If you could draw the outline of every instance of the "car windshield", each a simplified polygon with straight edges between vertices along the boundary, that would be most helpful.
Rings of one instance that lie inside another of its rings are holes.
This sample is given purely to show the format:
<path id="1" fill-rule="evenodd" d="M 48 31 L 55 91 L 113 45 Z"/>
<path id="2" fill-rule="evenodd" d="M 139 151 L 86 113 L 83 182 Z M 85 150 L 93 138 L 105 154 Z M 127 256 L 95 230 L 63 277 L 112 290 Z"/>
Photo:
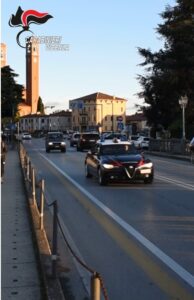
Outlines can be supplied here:
<path id="1" fill-rule="evenodd" d="M 126 140 L 126 136 L 124 134 L 116 133 L 110 133 L 112 134 L 108 134 L 103 138 L 106 139 L 110 139 L 117 138 L 122 140 Z"/>
<path id="2" fill-rule="evenodd" d="M 134 141 L 138 140 L 139 138 L 139 136 L 131 136 L 131 138 L 130 139 Z"/>
<path id="3" fill-rule="evenodd" d="M 101 148 L 100 153 L 103 155 L 121 155 L 132 154 L 136 154 L 137 152 L 136 150 L 132 144 L 116 144 L 114 145 L 103 145 Z"/>
<path id="4" fill-rule="evenodd" d="M 99 135 L 97 134 L 84 134 L 83 133 L 82 138 L 87 139 L 91 139 L 89 140 L 95 139 L 93 140 L 99 139 Z"/>
<path id="5" fill-rule="evenodd" d="M 48 138 L 51 140 L 63 139 L 63 134 L 59 133 L 52 133 L 54 134 L 50 134 L 49 133 Z"/>

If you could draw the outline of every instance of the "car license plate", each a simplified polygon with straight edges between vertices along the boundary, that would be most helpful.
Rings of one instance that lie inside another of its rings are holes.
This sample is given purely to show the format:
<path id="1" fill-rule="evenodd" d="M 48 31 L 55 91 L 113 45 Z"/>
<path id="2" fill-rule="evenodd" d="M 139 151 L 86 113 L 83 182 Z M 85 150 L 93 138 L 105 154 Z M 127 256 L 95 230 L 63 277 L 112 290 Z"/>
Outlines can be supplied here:
<path id="1" fill-rule="evenodd" d="M 143 174 L 150 174 L 151 172 L 151 170 L 149 169 L 144 169 L 140 170 L 140 173 Z"/>
<path id="2" fill-rule="evenodd" d="M 95 142 L 95 140 L 88 140 L 91 142 Z"/>

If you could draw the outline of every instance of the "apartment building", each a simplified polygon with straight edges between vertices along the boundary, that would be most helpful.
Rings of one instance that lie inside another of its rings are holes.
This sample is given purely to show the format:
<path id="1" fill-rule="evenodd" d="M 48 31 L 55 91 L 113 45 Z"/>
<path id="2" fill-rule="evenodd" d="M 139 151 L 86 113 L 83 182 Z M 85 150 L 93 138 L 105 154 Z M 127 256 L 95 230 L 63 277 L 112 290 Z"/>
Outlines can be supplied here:
<path id="1" fill-rule="evenodd" d="M 98 93 L 91 94 L 86 96 L 75 99 L 69 101 L 69 107 L 72 111 L 72 130 L 83 132 L 84 131 L 93 131 L 93 130 L 102 132 L 105 131 L 119 131 L 123 130 L 125 125 L 126 105 L 127 100 L 123 98 L 116 97 L 98 92 Z"/>
<path id="2" fill-rule="evenodd" d="M 50 115 L 32 114 L 27 115 L 20 118 L 19 125 L 20 131 L 25 131 L 33 133 L 33 132 L 38 131 L 63 131 L 70 130 L 72 126 L 71 121 L 71 113 L 68 109 L 67 111 L 62 111 L 51 114 Z"/>

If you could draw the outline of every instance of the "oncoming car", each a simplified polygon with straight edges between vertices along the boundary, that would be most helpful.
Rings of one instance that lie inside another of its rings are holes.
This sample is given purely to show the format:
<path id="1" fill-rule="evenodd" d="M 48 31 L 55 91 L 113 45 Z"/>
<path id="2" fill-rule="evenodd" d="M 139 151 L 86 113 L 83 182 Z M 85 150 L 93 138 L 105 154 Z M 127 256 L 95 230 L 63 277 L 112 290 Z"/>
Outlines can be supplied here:
<path id="1" fill-rule="evenodd" d="M 88 178 L 93 176 L 97 177 L 100 185 L 105 185 L 109 183 L 114 181 L 118 182 L 128 182 L 132 181 L 141 180 L 145 183 L 152 183 L 154 176 L 154 169 L 153 164 L 151 160 L 147 159 L 141 154 L 137 152 L 133 143 L 132 142 L 124 141 L 112 140 L 114 141 L 99 141 L 94 148 L 87 153 L 85 160 L 85 176 Z"/>
<path id="2" fill-rule="evenodd" d="M 26 132 L 23 132 L 22 135 L 22 140 L 31 140 L 31 138 L 32 138 L 30 133 Z"/>
<path id="3" fill-rule="evenodd" d="M 60 150 L 62 152 L 66 152 L 66 144 L 64 140 L 63 133 L 59 132 L 48 132 L 48 133 L 45 140 L 45 144 L 46 152 L 50 152 L 50 150 Z"/>

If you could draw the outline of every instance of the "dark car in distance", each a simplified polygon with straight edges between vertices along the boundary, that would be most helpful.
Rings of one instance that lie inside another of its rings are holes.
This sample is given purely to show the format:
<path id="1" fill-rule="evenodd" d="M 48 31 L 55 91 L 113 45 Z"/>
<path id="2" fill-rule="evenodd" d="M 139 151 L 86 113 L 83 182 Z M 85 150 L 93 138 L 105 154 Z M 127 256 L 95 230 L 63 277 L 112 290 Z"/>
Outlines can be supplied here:
<path id="1" fill-rule="evenodd" d="M 60 150 L 62 152 L 66 152 L 66 144 L 64 140 L 64 137 L 62 132 L 48 132 L 45 139 L 45 144 L 46 152 L 50 152 L 50 150 Z"/>
<path id="2" fill-rule="evenodd" d="M 85 133 L 81 133 L 79 138 L 77 142 L 77 151 L 81 151 L 91 149 L 96 144 L 97 140 L 101 139 L 100 138 L 100 135 L 97 133 L 87 132 Z"/>
<path id="3" fill-rule="evenodd" d="M 98 178 L 99 185 L 105 185 L 111 182 L 128 182 L 132 181 L 141 180 L 145 183 L 152 183 L 154 176 L 154 172 L 153 163 L 149 159 L 145 159 L 144 155 L 137 152 L 132 142 L 124 141 L 118 141 L 117 139 L 112 141 L 101 141 L 97 142 L 94 148 L 87 153 L 85 160 L 85 176 L 88 178 L 93 176 Z"/>

